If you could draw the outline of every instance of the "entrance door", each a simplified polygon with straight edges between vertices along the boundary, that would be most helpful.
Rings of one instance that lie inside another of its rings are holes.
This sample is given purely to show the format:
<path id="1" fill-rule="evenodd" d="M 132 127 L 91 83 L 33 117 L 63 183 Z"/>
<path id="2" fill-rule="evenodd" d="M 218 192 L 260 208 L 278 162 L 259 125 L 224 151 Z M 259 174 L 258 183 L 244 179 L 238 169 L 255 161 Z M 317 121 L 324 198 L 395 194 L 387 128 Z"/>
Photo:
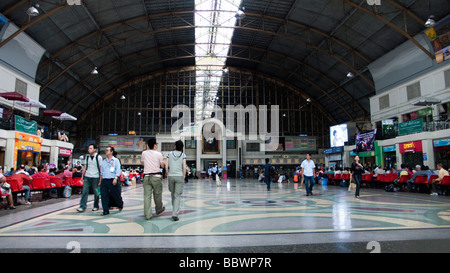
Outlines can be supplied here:
<path id="1" fill-rule="evenodd" d="M 236 178 L 236 161 L 234 160 L 229 161 L 231 160 L 227 161 L 227 177 L 232 178 Z"/>

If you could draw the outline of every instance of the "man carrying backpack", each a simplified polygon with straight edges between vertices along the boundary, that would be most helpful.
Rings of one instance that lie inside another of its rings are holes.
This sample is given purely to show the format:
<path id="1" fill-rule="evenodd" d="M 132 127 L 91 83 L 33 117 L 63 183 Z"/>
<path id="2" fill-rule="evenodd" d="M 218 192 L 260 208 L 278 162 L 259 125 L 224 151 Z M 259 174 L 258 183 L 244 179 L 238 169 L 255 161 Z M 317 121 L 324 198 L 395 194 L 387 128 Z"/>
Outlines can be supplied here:
<path id="1" fill-rule="evenodd" d="M 76 210 L 79 212 L 85 212 L 87 205 L 87 201 L 89 193 L 89 189 L 92 188 L 94 195 L 94 205 L 92 211 L 97 211 L 99 208 L 99 194 L 97 189 L 101 181 L 100 174 L 100 165 L 102 161 L 102 157 L 97 153 L 97 146 L 94 144 L 90 144 L 88 148 L 89 154 L 86 159 L 86 164 L 82 174 L 81 181 L 83 184 L 83 189 L 81 198 L 80 203 L 80 207 Z"/>

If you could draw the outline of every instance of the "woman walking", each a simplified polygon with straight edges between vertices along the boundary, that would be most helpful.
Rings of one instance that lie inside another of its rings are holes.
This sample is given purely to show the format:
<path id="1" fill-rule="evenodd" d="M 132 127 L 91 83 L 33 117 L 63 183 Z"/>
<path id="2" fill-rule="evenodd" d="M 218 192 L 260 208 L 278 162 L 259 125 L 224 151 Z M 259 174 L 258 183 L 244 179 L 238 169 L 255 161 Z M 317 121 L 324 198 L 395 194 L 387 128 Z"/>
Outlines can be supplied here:
<path id="1" fill-rule="evenodd" d="M 169 191 L 171 192 L 172 204 L 172 218 L 175 222 L 179 220 L 178 216 L 180 205 L 181 195 L 183 191 L 184 180 L 187 172 L 186 156 L 183 152 L 183 141 L 179 140 L 175 142 L 175 150 L 169 153 L 167 157 L 168 159 L 168 163 L 166 166 L 166 172 L 168 175 Z"/>
<path id="2" fill-rule="evenodd" d="M 359 199 L 359 195 L 362 177 L 363 172 L 364 174 L 364 169 L 362 164 L 359 161 L 360 159 L 358 155 L 356 155 L 354 161 L 351 166 L 351 172 L 354 179 L 356 183 L 356 186 L 355 197 Z"/>

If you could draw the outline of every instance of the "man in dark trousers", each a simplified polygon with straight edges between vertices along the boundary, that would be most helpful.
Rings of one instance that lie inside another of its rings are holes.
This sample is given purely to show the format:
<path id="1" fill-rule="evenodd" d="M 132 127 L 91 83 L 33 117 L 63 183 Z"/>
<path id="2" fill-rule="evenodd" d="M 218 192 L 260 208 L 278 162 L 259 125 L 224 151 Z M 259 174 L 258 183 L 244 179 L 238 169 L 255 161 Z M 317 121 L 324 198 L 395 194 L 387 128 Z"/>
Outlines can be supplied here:
<path id="1" fill-rule="evenodd" d="M 269 158 L 266 158 L 265 160 L 266 164 L 263 165 L 265 178 L 265 181 L 267 185 L 267 190 L 270 191 L 270 185 L 271 181 L 270 172 L 271 164 L 269 164 Z"/>
<path id="2" fill-rule="evenodd" d="M 105 150 L 106 158 L 102 161 L 101 168 L 101 177 L 100 179 L 101 183 L 100 187 L 101 191 L 101 200 L 103 211 L 102 215 L 109 215 L 109 194 L 111 194 L 111 197 L 117 205 L 120 212 L 123 208 L 123 201 L 121 195 L 121 189 L 119 179 L 121 172 L 121 166 L 120 162 L 114 155 L 114 147 L 109 146 Z"/>

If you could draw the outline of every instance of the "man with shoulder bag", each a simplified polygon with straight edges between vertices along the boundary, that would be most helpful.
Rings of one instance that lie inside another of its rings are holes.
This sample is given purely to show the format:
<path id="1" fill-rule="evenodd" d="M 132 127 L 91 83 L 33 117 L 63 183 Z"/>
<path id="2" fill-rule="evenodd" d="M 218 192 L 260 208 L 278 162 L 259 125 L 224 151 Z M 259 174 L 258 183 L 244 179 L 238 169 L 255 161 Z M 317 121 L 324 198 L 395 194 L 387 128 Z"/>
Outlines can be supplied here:
<path id="1" fill-rule="evenodd" d="M 97 146 L 94 144 L 90 144 L 88 150 L 89 154 L 86 158 L 86 164 L 84 169 L 82 173 L 81 182 L 83 182 L 83 186 L 82 195 L 80 202 L 80 207 L 76 210 L 79 212 L 83 212 L 86 210 L 89 191 L 91 187 L 94 194 L 94 205 L 92 211 L 97 211 L 99 208 L 99 193 L 97 189 L 101 181 L 101 177 L 100 174 L 102 158 L 97 152 Z"/>

